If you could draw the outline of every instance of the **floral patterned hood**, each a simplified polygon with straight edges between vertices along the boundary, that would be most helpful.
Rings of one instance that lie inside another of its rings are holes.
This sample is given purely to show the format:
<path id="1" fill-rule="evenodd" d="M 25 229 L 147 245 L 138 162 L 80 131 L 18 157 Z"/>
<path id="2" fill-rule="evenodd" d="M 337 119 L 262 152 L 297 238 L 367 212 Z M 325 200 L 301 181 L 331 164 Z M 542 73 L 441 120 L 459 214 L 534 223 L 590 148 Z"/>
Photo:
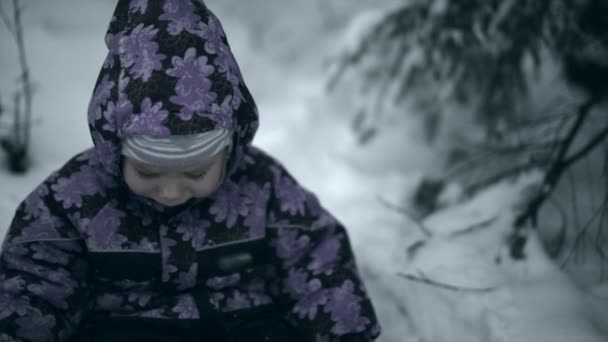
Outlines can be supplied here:
<path id="1" fill-rule="evenodd" d="M 257 108 L 244 82 L 238 66 L 228 44 L 224 31 L 219 21 L 202 1 L 179 0 L 161 1 L 138 0 L 134 1 L 119 1 L 105 38 L 109 51 L 98 79 L 88 110 L 88 121 L 95 147 L 95 158 L 105 171 L 113 176 L 119 175 L 120 148 L 123 138 L 134 135 L 147 135 L 155 137 L 201 133 L 217 128 L 231 129 L 234 133 L 234 148 L 229 168 L 234 166 L 244 147 L 251 143 L 258 126 Z"/>

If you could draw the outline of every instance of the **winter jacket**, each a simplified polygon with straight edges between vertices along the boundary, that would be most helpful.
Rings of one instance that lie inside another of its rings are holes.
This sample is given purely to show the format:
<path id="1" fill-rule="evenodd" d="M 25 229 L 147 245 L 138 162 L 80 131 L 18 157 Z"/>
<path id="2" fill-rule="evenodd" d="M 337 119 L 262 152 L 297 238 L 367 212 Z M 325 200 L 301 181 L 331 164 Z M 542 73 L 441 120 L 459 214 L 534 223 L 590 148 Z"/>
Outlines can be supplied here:
<path id="1" fill-rule="evenodd" d="M 301 341 L 373 341 L 379 334 L 379 324 L 358 273 L 345 228 L 320 205 L 316 197 L 298 184 L 282 165 L 251 143 L 258 126 L 257 109 L 228 44 L 220 22 L 200 0 L 119 0 L 105 38 L 109 51 L 98 78 L 88 110 L 88 124 L 95 146 L 77 155 L 52 174 L 19 205 L 3 243 L 0 259 L 0 333 L 25 341 L 52 341 L 85 340 L 88 333 L 108 335 L 106 341 L 127 341 L 127 336 L 174 336 L 176 341 L 227 341 L 226 333 L 248 325 L 267 313 L 285 323 Z M 121 140 L 134 134 L 162 137 L 203 132 L 222 127 L 235 132 L 225 180 L 211 196 L 169 208 L 130 192 L 121 175 Z"/>

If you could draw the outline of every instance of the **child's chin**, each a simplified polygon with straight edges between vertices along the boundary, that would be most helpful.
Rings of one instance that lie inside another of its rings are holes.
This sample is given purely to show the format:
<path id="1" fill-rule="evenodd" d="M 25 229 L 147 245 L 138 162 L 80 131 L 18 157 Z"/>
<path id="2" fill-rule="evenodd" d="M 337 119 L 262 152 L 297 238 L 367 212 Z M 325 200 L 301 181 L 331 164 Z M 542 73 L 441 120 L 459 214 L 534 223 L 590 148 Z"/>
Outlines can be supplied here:
<path id="1" fill-rule="evenodd" d="M 188 200 L 177 201 L 167 202 L 168 201 L 154 200 L 158 203 L 166 207 L 175 207 L 183 204 L 187 202 Z"/>

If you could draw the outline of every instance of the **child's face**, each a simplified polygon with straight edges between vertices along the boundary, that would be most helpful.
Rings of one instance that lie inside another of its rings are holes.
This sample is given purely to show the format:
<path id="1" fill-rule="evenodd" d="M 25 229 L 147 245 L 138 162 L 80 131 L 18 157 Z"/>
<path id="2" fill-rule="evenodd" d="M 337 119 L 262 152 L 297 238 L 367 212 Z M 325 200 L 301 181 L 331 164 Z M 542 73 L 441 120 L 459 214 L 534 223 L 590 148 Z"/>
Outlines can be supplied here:
<path id="1" fill-rule="evenodd" d="M 184 203 L 193 198 L 203 198 L 209 196 L 219 185 L 223 172 L 225 156 L 225 152 L 220 152 L 208 162 L 198 165 L 173 167 L 157 166 L 142 163 L 130 158 L 125 157 L 123 165 L 123 175 L 126 183 L 133 193 L 153 200 L 165 206 L 176 206 Z"/>

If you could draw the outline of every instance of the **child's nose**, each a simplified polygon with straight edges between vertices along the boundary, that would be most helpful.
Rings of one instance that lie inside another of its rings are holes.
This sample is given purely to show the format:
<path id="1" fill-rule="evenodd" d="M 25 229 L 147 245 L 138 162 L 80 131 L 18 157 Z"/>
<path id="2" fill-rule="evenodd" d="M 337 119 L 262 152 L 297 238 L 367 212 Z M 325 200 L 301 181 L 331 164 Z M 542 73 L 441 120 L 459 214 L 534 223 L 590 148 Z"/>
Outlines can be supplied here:
<path id="1" fill-rule="evenodd" d="M 175 181 L 167 181 L 160 186 L 159 193 L 159 197 L 164 200 L 168 201 L 172 201 L 179 200 L 182 196 L 183 191 L 179 183 Z"/>

